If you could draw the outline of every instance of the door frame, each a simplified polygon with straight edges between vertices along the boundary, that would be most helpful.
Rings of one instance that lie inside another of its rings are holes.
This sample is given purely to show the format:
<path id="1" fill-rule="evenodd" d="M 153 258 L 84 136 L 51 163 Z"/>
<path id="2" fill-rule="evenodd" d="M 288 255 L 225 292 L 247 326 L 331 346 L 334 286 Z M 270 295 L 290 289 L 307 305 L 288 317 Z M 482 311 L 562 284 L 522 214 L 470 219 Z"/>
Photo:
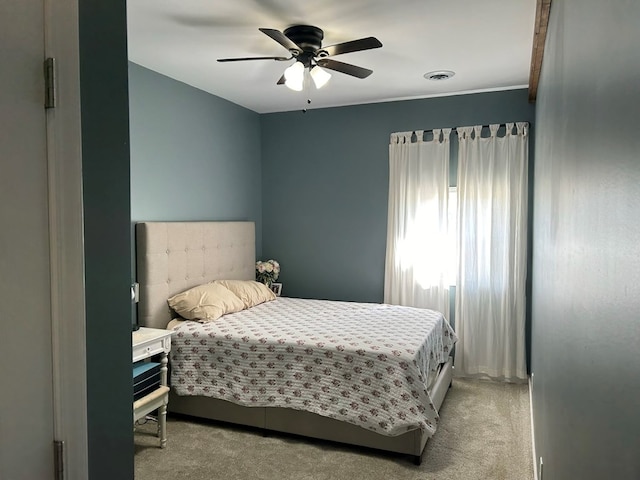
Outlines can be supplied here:
<path id="1" fill-rule="evenodd" d="M 56 57 L 57 95 L 56 107 L 46 111 L 51 285 L 54 440 L 64 441 L 64 480 L 80 480 L 88 478 L 88 457 L 86 339 L 84 271 L 84 255 L 81 136 L 78 0 L 44 0 L 45 57 Z"/>

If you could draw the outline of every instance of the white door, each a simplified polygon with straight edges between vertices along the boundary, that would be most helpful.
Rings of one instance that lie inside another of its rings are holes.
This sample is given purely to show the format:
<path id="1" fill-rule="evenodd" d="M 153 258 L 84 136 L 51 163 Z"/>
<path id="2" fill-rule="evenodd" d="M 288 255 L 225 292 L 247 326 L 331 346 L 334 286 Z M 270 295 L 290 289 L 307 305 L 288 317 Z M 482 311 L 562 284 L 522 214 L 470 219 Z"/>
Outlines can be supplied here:
<path id="1" fill-rule="evenodd" d="M 83 263 L 82 186 L 78 44 L 78 0 L 0 0 L 0 480 L 54 479 L 53 438 L 64 441 L 64 480 L 86 480 L 88 468 Z M 60 61 L 57 70 L 60 81 L 57 91 L 58 106 L 44 112 L 44 56 L 56 56 Z"/>
<path id="2" fill-rule="evenodd" d="M 0 480 L 51 479 L 54 471 L 53 432 L 52 332 L 49 239 L 47 151 L 43 86 L 44 34 L 44 0 L 0 0 L 0 365 Z"/>

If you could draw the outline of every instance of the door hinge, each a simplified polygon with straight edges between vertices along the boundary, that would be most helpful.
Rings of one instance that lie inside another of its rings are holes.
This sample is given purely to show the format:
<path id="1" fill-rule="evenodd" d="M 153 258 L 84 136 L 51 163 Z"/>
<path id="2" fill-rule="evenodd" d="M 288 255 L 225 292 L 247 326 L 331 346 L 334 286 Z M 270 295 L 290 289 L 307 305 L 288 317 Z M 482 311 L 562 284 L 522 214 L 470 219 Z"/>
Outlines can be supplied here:
<path id="1" fill-rule="evenodd" d="M 56 104 L 56 96 L 57 92 L 56 89 L 57 85 L 56 74 L 56 63 L 55 58 L 50 57 L 45 60 L 44 64 L 45 76 L 45 109 L 55 108 Z"/>
<path id="2" fill-rule="evenodd" d="M 64 441 L 58 440 L 54 440 L 54 480 L 64 480 L 64 464 L 65 466 L 64 457 Z"/>

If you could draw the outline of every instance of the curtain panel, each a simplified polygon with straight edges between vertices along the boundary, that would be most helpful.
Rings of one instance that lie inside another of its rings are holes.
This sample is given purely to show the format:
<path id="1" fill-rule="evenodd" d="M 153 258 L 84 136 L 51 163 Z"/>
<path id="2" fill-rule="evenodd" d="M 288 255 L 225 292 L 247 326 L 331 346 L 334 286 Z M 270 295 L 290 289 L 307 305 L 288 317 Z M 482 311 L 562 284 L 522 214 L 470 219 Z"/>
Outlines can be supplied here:
<path id="1" fill-rule="evenodd" d="M 458 205 L 457 223 L 459 259 L 456 295 L 456 331 L 459 339 L 455 351 L 455 365 L 457 376 L 483 376 L 510 381 L 526 381 L 525 328 L 525 291 L 527 256 L 528 123 L 522 122 L 517 124 L 507 123 L 504 136 L 498 136 L 499 125 L 490 125 L 488 137 L 481 137 L 481 126 L 457 128 L 459 142 L 457 191 Z"/>
<path id="2" fill-rule="evenodd" d="M 424 131 L 395 133 L 391 135 L 389 150 L 389 185 L 387 247 L 385 265 L 384 302 L 388 303 L 433 309 L 441 312 L 449 320 L 449 302 L 448 255 L 442 255 L 450 246 L 447 240 L 448 224 L 449 161 L 450 155 L 450 129 L 433 129 L 433 140 L 423 141 Z"/>

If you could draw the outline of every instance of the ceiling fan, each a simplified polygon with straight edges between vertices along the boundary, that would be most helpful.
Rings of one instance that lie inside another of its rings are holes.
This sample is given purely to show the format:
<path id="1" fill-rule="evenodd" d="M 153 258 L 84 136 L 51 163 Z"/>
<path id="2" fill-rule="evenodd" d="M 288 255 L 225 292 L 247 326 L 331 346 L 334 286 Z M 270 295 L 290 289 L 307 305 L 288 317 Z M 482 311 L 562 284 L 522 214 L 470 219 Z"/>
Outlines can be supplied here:
<path id="1" fill-rule="evenodd" d="M 280 56 L 228 58 L 218 59 L 218 62 L 231 62 L 253 60 L 266 60 L 285 61 L 296 59 L 295 63 L 287 68 L 277 84 L 284 84 L 295 91 L 302 91 L 304 83 L 305 71 L 308 70 L 316 88 L 320 88 L 328 81 L 331 76 L 325 69 L 336 71 L 362 79 L 368 77 L 373 70 L 338 61 L 328 57 L 338 56 L 337 55 L 382 47 L 382 43 L 374 37 L 368 37 L 323 47 L 322 42 L 325 33 L 318 27 L 306 25 L 293 25 L 282 32 L 275 29 L 259 28 L 259 30 L 277 42 L 289 51 L 291 56 L 287 57 Z"/>

